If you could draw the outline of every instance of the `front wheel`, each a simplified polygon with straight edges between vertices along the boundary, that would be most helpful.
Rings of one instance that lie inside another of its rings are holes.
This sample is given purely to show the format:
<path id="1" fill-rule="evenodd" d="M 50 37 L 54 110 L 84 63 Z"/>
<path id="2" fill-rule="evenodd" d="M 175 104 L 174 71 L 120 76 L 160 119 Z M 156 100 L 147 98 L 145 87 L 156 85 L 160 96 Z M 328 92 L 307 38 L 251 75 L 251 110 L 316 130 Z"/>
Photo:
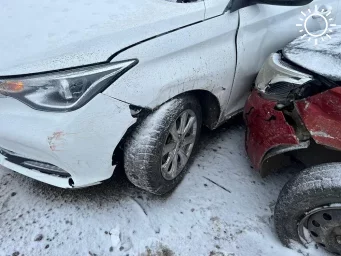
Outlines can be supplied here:
<path id="1" fill-rule="evenodd" d="M 176 187 L 182 179 L 187 169 L 189 160 L 198 142 L 200 135 L 202 120 L 200 104 L 195 97 L 189 95 L 186 95 L 173 99 L 163 105 L 157 110 L 149 115 L 138 125 L 133 133 L 126 143 L 124 153 L 124 161 L 125 171 L 128 178 L 134 185 L 155 194 L 161 195 L 166 193 Z"/>
<path id="2" fill-rule="evenodd" d="M 283 244 L 290 247 L 292 240 L 304 244 L 314 242 L 328 251 L 341 256 L 341 163 L 332 163 L 317 166 L 307 169 L 299 174 L 287 183 L 280 193 L 277 204 L 275 208 L 275 224 L 278 235 Z"/>

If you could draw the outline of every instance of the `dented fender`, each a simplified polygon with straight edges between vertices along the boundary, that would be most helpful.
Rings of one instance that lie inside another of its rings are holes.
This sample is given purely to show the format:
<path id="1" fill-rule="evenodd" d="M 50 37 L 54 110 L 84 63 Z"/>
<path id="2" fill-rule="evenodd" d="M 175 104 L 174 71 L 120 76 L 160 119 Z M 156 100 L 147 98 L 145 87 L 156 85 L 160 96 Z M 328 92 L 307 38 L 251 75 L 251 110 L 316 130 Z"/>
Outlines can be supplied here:
<path id="1" fill-rule="evenodd" d="M 292 157 L 305 165 L 319 162 L 323 163 L 333 161 L 339 161 L 341 154 L 341 89 L 338 83 L 308 71 L 295 65 L 283 57 L 281 53 L 274 53 L 266 61 L 255 82 L 255 87 L 245 107 L 245 119 L 247 127 L 246 149 L 253 165 L 263 176 L 270 171 L 291 163 Z M 314 161 L 310 158 L 311 154 L 321 154 L 325 155 Z"/>
<path id="2" fill-rule="evenodd" d="M 341 87 L 337 87 L 321 93 L 302 100 L 296 102 L 295 105 L 307 129 L 316 143 L 322 145 L 338 150 L 341 150 Z"/>
<path id="3" fill-rule="evenodd" d="M 279 167 L 285 165 L 285 160 L 290 160 L 285 153 L 296 151 L 302 149 L 312 150 L 312 147 L 319 150 L 328 149 L 334 152 L 341 152 L 341 87 L 337 87 L 294 102 L 291 112 L 291 122 L 287 120 L 289 113 L 284 110 L 276 110 L 277 101 L 274 101 L 262 98 L 256 90 L 252 92 L 245 107 L 244 117 L 247 126 L 246 143 L 246 149 L 252 164 L 263 176 L 274 169 L 274 166 Z M 337 158 L 330 158 L 326 157 L 322 162 Z M 312 145 L 318 145 L 323 147 L 318 148 Z M 284 163 L 277 163 L 280 161 Z"/>
<path id="4" fill-rule="evenodd" d="M 277 102 L 263 99 L 255 89 L 250 96 L 245 107 L 244 118 L 247 126 L 246 141 L 246 150 L 254 167 L 258 170 L 262 169 L 263 162 L 267 153 L 272 149 L 282 146 L 289 147 L 296 146 L 300 144 L 299 140 L 296 135 L 294 128 L 287 123 L 282 112 L 274 109 Z"/>

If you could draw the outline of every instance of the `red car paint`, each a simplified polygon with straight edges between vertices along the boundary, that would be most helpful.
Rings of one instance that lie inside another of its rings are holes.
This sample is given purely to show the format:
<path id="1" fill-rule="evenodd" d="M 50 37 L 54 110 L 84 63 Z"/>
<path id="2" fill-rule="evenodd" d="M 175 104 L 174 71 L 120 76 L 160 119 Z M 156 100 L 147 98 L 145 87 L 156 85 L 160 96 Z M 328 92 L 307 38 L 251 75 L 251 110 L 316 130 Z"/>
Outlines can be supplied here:
<path id="1" fill-rule="evenodd" d="M 324 145 L 341 151 L 341 87 L 337 87 L 332 89 L 300 101 L 296 102 L 296 107 L 306 127 L 310 133 L 312 137 L 317 144 Z"/>
<path id="2" fill-rule="evenodd" d="M 258 170 L 260 170 L 265 154 L 272 148 L 282 145 L 295 145 L 299 144 L 299 141 L 295 134 L 294 129 L 286 121 L 282 112 L 274 109 L 276 102 L 264 99 L 260 96 L 256 90 L 254 90 L 248 100 L 244 109 L 244 117 L 247 126 L 246 143 L 246 149 L 253 166 Z"/>
<path id="3" fill-rule="evenodd" d="M 275 110 L 276 102 L 262 98 L 255 89 L 247 101 L 244 111 L 244 118 L 247 126 L 246 145 L 246 149 L 253 165 L 257 170 L 261 170 L 263 162 L 267 152 L 274 148 L 282 146 L 291 146 L 298 145 L 300 142 L 296 135 L 293 127 L 287 123 L 282 112 Z M 315 95 L 295 102 L 295 107 L 304 125 L 310 134 L 312 139 L 318 144 L 341 151 L 341 87 L 337 87 Z"/>

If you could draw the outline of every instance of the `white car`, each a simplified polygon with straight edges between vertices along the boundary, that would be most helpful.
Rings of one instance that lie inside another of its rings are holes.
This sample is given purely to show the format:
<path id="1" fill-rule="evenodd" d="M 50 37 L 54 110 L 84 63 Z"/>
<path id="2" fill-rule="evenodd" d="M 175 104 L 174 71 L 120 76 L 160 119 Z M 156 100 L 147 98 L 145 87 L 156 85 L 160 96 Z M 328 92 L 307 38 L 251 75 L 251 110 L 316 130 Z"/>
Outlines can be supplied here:
<path id="1" fill-rule="evenodd" d="M 242 109 L 256 75 L 269 54 L 281 48 L 301 34 L 297 25 L 302 11 L 314 22 L 322 17 L 310 16 L 308 9 L 314 10 L 316 4 L 323 15 L 337 15 L 339 0 L 228 0 L 180 1 L 152 0 L 72 1 L 62 0 L 48 2 L 10 0 L 1 4 L 0 21 L 2 25 L 0 47 L 0 165 L 40 181 L 62 188 L 77 188 L 98 184 L 111 177 L 118 162 L 123 161 L 126 174 L 130 181 L 137 186 L 155 194 L 163 194 L 174 188 L 182 179 L 188 166 L 188 161 L 198 141 L 202 124 L 213 130 Z"/>

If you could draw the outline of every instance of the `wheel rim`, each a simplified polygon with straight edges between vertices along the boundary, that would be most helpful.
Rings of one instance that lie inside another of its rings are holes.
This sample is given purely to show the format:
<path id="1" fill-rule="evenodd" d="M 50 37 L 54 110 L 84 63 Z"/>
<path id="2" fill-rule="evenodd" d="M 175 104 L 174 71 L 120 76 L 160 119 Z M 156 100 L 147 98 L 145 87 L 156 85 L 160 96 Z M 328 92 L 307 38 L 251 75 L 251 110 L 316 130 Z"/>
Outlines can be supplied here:
<path id="1" fill-rule="evenodd" d="M 333 253 L 337 255 L 341 255 L 341 206 L 329 206 L 316 209 L 307 213 L 298 225 L 299 234 L 303 243 L 308 243 L 311 239 L 320 246 L 328 251 Z"/>
<path id="2" fill-rule="evenodd" d="M 176 178 L 182 171 L 186 165 L 191 154 L 196 140 L 198 127 L 197 120 L 195 113 L 191 110 L 184 110 L 179 116 L 176 120 L 170 127 L 169 133 L 164 144 L 162 153 L 161 172 L 163 176 L 166 180 L 172 180 Z"/>

